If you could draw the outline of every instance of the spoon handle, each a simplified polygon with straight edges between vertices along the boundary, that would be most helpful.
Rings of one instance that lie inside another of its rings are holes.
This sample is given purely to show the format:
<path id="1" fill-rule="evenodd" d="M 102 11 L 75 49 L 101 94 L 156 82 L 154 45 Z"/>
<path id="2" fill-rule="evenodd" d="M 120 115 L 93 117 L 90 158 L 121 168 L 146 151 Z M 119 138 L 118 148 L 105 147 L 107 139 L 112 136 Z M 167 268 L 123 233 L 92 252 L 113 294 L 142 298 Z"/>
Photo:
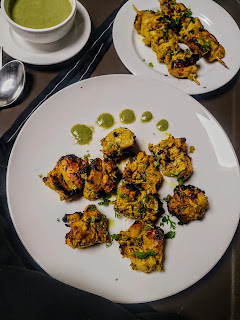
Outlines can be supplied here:
<path id="1" fill-rule="evenodd" d="M 2 46 L 0 46 L 0 71 L 2 67 Z"/>

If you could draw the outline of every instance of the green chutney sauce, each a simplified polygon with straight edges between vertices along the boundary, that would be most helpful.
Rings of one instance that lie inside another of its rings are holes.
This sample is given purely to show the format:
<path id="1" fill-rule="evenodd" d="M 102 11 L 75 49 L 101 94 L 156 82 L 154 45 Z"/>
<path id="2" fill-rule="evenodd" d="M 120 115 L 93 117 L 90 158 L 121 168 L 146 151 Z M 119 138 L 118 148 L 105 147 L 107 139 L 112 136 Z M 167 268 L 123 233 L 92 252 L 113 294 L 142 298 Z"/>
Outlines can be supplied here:
<path id="1" fill-rule="evenodd" d="M 30 28 L 39 29 L 49 28 L 57 25 L 64 21 L 70 14 L 72 10 L 71 2 L 68 0 L 11 0 L 9 7 L 9 16 L 13 21 L 22 26 Z"/>
<path id="2" fill-rule="evenodd" d="M 152 120 L 153 116 L 151 112 L 149 111 L 147 111 L 143 113 L 141 118 L 141 122 L 143 123 L 150 122 Z"/>
<path id="3" fill-rule="evenodd" d="M 93 132 L 91 128 L 85 125 L 81 124 L 75 124 L 71 129 L 71 134 L 75 141 L 77 143 L 81 145 L 89 144 L 92 139 L 92 134 Z"/>
<path id="4" fill-rule="evenodd" d="M 122 111 L 119 116 L 120 116 L 120 121 L 125 124 L 129 124 L 133 123 L 136 119 L 135 112 L 134 114 L 133 110 L 129 109 L 126 109 Z"/>
<path id="5" fill-rule="evenodd" d="M 106 129 L 111 128 L 114 124 L 115 123 L 114 118 L 110 113 L 103 113 L 97 118 L 97 122 L 99 126 L 104 128 Z"/>
<path id="6" fill-rule="evenodd" d="M 158 121 L 157 125 L 157 129 L 160 131 L 166 131 L 168 129 L 169 125 L 168 121 L 164 119 L 163 119 L 159 121 Z"/>

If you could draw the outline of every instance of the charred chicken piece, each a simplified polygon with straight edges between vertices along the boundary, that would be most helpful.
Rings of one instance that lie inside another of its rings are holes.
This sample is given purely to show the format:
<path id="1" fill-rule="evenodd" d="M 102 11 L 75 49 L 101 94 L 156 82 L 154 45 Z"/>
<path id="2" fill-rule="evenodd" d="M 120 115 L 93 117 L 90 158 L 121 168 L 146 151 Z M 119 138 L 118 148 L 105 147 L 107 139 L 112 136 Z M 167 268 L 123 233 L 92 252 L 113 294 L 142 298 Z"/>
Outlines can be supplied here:
<path id="1" fill-rule="evenodd" d="M 69 201 L 73 200 L 75 196 L 81 192 L 83 188 L 85 179 L 86 179 L 89 170 L 89 166 L 88 159 L 83 160 L 72 154 L 70 154 L 60 158 L 53 170 L 48 173 L 46 177 L 42 178 L 45 185 L 49 187 L 55 191 L 60 195 L 60 200 L 64 200 Z"/>
<path id="2" fill-rule="evenodd" d="M 137 270 L 145 273 L 149 273 L 153 271 L 163 271 L 163 251 L 164 233 L 162 229 L 153 224 L 148 224 L 141 220 L 139 221 L 135 221 L 131 227 L 128 230 L 120 232 L 118 240 L 121 254 L 125 257 L 131 259 L 131 266 L 133 270 Z"/>
<path id="3" fill-rule="evenodd" d="M 63 222 L 70 226 L 71 231 L 66 234 L 66 244 L 67 244 L 74 249 L 77 248 L 82 249 L 91 246 L 96 243 L 105 243 L 110 241 L 110 238 L 108 230 L 108 221 L 105 215 L 101 214 L 94 205 L 90 205 L 85 208 L 84 213 L 78 212 L 71 214 L 66 214 L 63 219 Z"/>
<path id="4" fill-rule="evenodd" d="M 159 144 L 155 145 L 149 144 L 148 146 L 151 153 L 155 156 L 155 160 L 160 163 L 162 172 L 165 175 L 171 177 L 175 177 L 179 180 L 185 181 L 192 173 L 193 169 L 191 161 L 191 157 L 188 156 L 187 151 L 186 138 L 175 138 L 171 135 L 166 139 L 161 141 Z"/>
<path id="5" fill-rule="evenodd" d="M 91 200 L 95 200 L 100 197 L 101 192 L 105 191 L 106 193 L 110 193 L 114 191 L 116 187 L 115 188 L 115 183 L 119 176 L 119 172 L 118 168 L 113 160 L 108 158 L 104 158 L 104 160 L 99 159 L 101 158 L 96 158 L 91 162 L 90 167 L 90 174 L 86 180 L 83 195 L 86 199 Z"/>
<path id="6" fill-rule="evenodd" d="M 174 215 L 180 220 L 180 224 L 184 224 L 188 223 L 193 220 L 199 220 L 203 218 L 206 210 L 209 206 L 208 199 L 205 195 L 205 192 L 196 187 L 189 185 L 185 186 L 184 185 L 180 186 L 177 186 L 174 190 L 173 196 L 168 196 L 169 199 L 167 204 L 169 212 Z"/>
<path id="7" fill-rule="evenodd" d="M 155 160 L 152 155 L 148 155 L 144 152 L 139 152 L 136 157 L 130 159 L 125 168 L 123 174 L 123 178 L 129 182 L 133 184 L 137 184 L 149 193 L 155 194 L 162 180 L 162 176 L 157 168 Z"/>
<path id="8" fill-rule="evenodd" d="M 136 141 L 135 138 L 136 138 L 133 132 L 126 128 L 121 127 L 116 129 L 111 132 L 104 138 L 101 141 L 103 155 L 106 157 L 109 157 L 115 160 L 115 161 L 119 160 L 125 156 L 127 156 L 130 148 L 133 147 Z"/>
<path id="9" fill-rule="evenodd" d="M 155 195 L 148 194 L 145 190 L 140 190 L 136 185 L 128 183 L 130 184 L 123 184 L 118 188 L 117 193 L 116 200 L 114 208 L 117 213 L 122 214 L 127 217 L 132 218 L 136 220 L 143 220 L 149 222 L 154 222 L 158 218 L 159 212 L 161 208 L 161 204 Z"/>

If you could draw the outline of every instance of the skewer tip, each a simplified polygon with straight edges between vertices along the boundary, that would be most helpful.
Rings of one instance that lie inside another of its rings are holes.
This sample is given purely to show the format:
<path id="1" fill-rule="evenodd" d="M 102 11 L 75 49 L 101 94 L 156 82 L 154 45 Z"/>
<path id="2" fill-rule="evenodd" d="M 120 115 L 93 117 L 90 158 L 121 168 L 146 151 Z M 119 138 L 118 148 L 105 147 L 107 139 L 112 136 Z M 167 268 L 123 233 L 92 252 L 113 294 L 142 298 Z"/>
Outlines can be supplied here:
<path id="1" fill-rule="evenodd" d="M 218 57 L 215 58 L 226 68 L 229 69 L 227 65 Z"/>
<path id="2" fill-rule="evenodd" d="M 133 7 L 138 14 L 141 12 L 133 5 Z"/>
<path id="3" fill-rule="evenodd" d="M 194 77 L 192 78 L 193 80 L 196 84 L 200 85 L 199 81 Z"/>

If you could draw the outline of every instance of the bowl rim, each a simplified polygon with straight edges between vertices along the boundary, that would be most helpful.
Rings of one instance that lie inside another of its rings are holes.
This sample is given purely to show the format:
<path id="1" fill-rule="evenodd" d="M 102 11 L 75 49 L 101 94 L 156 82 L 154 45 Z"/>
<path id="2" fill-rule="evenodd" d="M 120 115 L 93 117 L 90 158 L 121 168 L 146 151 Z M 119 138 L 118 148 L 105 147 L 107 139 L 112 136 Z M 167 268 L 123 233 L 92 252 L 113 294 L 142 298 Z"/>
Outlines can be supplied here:
<path id="1" fill-rule="evenodd" d="M 40 29 L 32 28 L 25 27 L 18 24 L 11 19 L 7 13 L 5 9 L 5 1 L 7 0 L 2 0 L 2 4 L 1 9 L 3 13 L 6 20 L 15 27 L 27 32 L 40 33 L 44 32 L 49 33 L 47 32 L 53 31 L 59 28 L 64 25 L 69 21 L 70 21 L 76 12 L 76 4 L 77 0 L 68 0 L 71 2 L 72 6 L 72 10 L 71 12 L 65 20 L 58 24 L 52 27 L 48 28 L 44 28 Z"/>

